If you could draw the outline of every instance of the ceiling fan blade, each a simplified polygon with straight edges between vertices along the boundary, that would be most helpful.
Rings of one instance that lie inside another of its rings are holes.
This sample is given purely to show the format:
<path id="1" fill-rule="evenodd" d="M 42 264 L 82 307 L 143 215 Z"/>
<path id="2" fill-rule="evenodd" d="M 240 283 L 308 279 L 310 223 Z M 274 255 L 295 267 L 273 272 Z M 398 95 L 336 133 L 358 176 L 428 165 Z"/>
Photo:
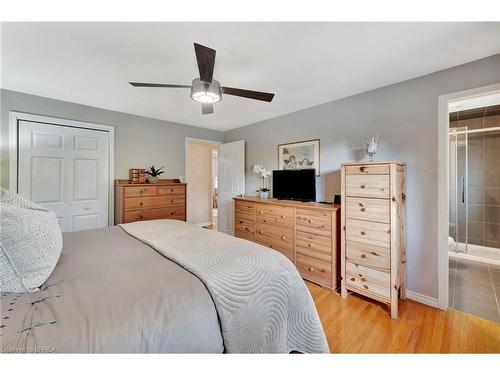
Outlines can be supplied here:
<path id="1" fill-rule="evenodd" d="M 194 43 L 195 52 L 199 71 L 200 76 L 200 80 L 211 83 L 213 78 L 213 73 L 214 69 L 216 50 L 201 45 L 196 43 Z"/>
<path id="2" fill-rule="evenodd" d="M 166 84 L 152 83 L 130 82 L 129 82 L 132 86 L 137 87 L 146 87 L 173 88 L 191 88 L 191 86 L 189 85 Z"/>
<path id="3" fill-rule="evenodd" d="M 214 112 L 213 104 L 202 104 L 202 114 L 210 114 Z"/>
<path id="4" fill-rule="evenodd" d="M 270 102 L 272 101 L 275 94 L 271 93 L 261 92 L 242 89 L 227 87 L 222 87 L 222 90 L 223 94 L 231 95 L 236 96 L 263 101 Z"/>

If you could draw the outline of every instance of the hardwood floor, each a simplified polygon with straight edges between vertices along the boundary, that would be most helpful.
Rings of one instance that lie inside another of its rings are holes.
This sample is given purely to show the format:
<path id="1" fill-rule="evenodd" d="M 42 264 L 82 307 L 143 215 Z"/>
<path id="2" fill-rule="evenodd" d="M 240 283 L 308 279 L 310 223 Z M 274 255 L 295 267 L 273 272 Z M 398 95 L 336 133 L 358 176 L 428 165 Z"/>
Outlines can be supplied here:
<path id="1" fill-rule="evenodd" d="M 314 299 L 326 334 L 331 353 L 500 353 L 500 324 L 454 310 L 442 311 L 410 300 L 400 301 L 400 315 L 398 320 L 391 320 L 389 308 L 382 304 L 354 294 L 349 295 L 346 299 L 314 284 L 307 282 L 308 287 Z"/>

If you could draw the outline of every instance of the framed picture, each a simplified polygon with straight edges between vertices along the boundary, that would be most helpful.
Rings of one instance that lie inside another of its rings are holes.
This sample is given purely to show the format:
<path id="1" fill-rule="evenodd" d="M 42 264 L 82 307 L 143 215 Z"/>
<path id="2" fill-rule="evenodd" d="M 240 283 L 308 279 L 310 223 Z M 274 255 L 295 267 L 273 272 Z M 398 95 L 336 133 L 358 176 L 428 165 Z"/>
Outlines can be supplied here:
<path id="1" fill-rule="evenodd" d="M 315 169 L 316 173 L 316 177 L 320 175 L 320 142 L 319 138 L 314 140 L 309 140 L 278 145 L 278 159 L 279 165 L 278 169 Z"/>

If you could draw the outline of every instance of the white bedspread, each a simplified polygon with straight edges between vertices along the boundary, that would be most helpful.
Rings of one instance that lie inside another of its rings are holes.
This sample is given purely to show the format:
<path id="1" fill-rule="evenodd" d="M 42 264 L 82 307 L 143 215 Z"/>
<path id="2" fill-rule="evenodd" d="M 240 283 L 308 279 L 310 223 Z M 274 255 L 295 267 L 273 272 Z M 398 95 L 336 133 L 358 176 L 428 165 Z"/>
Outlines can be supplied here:
<path id="1" fill-rule="evenodd" d="M 172 220 L 153 220 L 120 225 L 127 233 L 152 247 L 169 259 L 196 275 L 206 286 L 213 299 L 220 321 L 225 348 L 228 353 L 287 353 L 293 351 L 308 353 L 325 353 L 329 351 L 323 329 L 310 293 L 295 267 L 286 257 L 279 253 L 254 243 L 178 221 Z"/>

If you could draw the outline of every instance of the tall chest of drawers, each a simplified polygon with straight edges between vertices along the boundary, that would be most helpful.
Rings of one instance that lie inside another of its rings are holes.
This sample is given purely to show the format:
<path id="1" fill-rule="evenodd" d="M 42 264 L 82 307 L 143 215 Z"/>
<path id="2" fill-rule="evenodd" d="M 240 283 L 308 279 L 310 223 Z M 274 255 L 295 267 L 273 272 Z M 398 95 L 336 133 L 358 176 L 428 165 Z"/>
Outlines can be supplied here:
<path id="1" fill-rule="evenodd" d="M 271 199 L 264 199 L 248 197 L 244 198 L 234 198 L 235 203 L 234 218 L 234 235 L 255 242 L 280 252 L 293 262 L 304 279 L 314 282 L 326 288 L 334 290 L 339 284 L 338 253 L 340 242 L 339 234 L 340 228 L 340 209 L 338 205 L 312 203 L 304 203 Z"/>
<path id="2" fill-rule="evenodd" d="M 343 163 L 341 167 L 341 192 L 342 196 L 341 219 L 341 297 L 346 297 L 349 290 L 391 305 L 391 318 L 398 319 L 398 297 L 405 299 L 405 164 L 397 161 L 381 161 L 379 162 L 353 163 Z"/>
<path id="3" fill-rule="evenodd" d="M 131 184 L 126 180 L 115 180 L 115 224 L 125 223 L 137 221 L 160 219 L 172 219 L 186 221 L 186 184 L 182 183 L 176 179 L 162 180 L 158 183 L 152 184 Z"/>

